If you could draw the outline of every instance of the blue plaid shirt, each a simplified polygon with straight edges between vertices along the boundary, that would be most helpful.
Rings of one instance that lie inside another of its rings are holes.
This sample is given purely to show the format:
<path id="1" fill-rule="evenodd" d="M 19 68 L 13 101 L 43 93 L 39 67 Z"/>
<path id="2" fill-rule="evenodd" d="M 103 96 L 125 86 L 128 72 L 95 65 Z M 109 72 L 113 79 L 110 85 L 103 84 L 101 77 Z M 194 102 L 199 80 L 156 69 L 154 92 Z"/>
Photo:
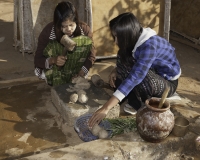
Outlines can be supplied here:
<path id="1" fill-rule="evenodd" d="M 147 74 L 150 68 L 154 69 L 158 75 L 162 76 L 163 77 L 168 80 L 173 80 L 178 79 L 181 73 L 181 71 L 179 63 L 176 57 L 175 50 L 167 40 L 163 38 L 156 35 L 155 35 L 151 37 L 137 48 L 133 54 L 134 57 L 136 61 L 135 65 L 132 68 L 128 76 L 127 77 L 118 88 L 116 92 L 118 92 L 118 96 L 119 95 L 123 96 L 121 98 L 117 97 L 120 101 L 126 96 L 127 96 L 134 87 L 140 83 L 141 83 Z"/>

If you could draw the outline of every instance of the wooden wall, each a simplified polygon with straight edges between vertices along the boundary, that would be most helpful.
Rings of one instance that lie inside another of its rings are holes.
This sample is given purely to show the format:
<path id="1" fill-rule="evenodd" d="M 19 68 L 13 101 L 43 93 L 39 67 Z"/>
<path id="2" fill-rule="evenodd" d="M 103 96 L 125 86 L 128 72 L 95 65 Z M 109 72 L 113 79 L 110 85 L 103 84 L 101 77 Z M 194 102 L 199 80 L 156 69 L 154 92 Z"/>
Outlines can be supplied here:
<path id="1" fill-rule="evenodd" d="M 186 34 L 186 35 L 194 38 L 199 39 L 200 35 L 200 0 L 172 0 L 171 5 L 171 29 L 181 33 Z"/>
<path id="2" fill-rule="evenodd" d="M 158 35 L 163 36 L 164 24 L 164 1 L 156 0 L 143 0 L 145 1 L 137 0 L 102 0 L 98 1 L 96 0 L 92 0 L 93 22 L 93 27 L 94 39 L 95 45 L 97 49 L 97 55 L 102 56 L 102 55 L 106 56 L 110 56 L 111 55 L 116 54 L 117 50 L 118 50 L 116 46 L 114 46 L 113 40 L 110 34 L 110 32 L 108 26 L 110 20 L 115 17 L 121 13 L 128 12 L 132 12 L 139 20 L 141 24 L 145 27 L 150 27 L 155 30 L 158 34 Z"/>
<path id="3" fill-rule="evenodd" d="M 144 27 L 150 27 L 156 31 L 159 35 L 163 36 L 164 24 L 164 1 L 156 0 L 142 0 L 144 1 L 138 0 L 91 0 L 92 4 L 93 31 L 95 47 L 97 48 L 97 56 L 105 56 L 116 55 L 117 49 L 112 40 L 108 26 L 109 21 L 116 16 L 121 13 L 126 12 L 130 12 L 134 13 Z M 37 45 L 37 39 L 41 31 L 45 25 L 49 22 L 53 20 L 53 12 L 55 7 L 60 0 L 31 0 L 32 16 L 33 21 L 34 37 Z M 85 20 L 86 14 L 84 4 L 87 0 L 70 0 L 78 9 L 81 14 L 79 14 L 81 19 Z"/>

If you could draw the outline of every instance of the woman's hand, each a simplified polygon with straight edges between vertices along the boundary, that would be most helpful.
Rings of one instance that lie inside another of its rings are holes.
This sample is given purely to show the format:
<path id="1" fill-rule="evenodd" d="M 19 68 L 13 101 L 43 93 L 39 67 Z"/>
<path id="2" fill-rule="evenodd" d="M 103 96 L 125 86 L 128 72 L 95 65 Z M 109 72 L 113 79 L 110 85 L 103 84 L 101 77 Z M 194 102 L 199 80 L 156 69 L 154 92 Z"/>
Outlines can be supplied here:
<path id="1" fill-rule="evenodd" d="M 78 76 L 84 77 L 85 76 L 85 72 L 81 69 L 78 74 Z"/>
<path id="2" fill-rule="evenodd" d="M 95 124 L 99 124 L 106 116 L 109 110 L 108 111 L 104 105 L 103 107 L 97 110 L 92 116 L 88 122 L 89 127 L 92 128 Z"/>
<path id="3" fill-rule="evenodd" d="M 102 107 L 95 112 L 89 120 L 88 123 L 88 125 L 91 129 L 95 124 L 99 124 L 106 116 L 110 109 L 117 105 L 119 102 L 119 100 L 114 96 L 113 96 L 102 106 L 104 107 Z"/>
<path id="4" fill-rule="evenodd" d="M 85 72 L 81 69 L 78 74 L 77 74 L 72 77 L 72 81 L 75 77 L 76 79 L 78 76 L 83 77 L 85 76 Z"/>
<path id="5" fill-rule="evenodd" d="M 50 58 L 49 63 L 51 65 L 56 64 L 58 66 L 63 66 L 65 63 L 67 58 L 64 56 L 56 56 L 58 57 L 54 57 Z"/>
<path id="6" fill-rule="evenodd" d="M 115 83 L 116 78 L 117 74 L 116 68 L 115 67 L 111 73 L 110 72 L 109 79 L 109 83 L 111 87 L 116 88 Z"/>
<path id="7" fill-rule="evenodd" d="M 64 65 L 66 61 L 66 57 L 64 56 L 57 56 L 56 59 L 55 64 L 58 66 L 63 66 Z"/>

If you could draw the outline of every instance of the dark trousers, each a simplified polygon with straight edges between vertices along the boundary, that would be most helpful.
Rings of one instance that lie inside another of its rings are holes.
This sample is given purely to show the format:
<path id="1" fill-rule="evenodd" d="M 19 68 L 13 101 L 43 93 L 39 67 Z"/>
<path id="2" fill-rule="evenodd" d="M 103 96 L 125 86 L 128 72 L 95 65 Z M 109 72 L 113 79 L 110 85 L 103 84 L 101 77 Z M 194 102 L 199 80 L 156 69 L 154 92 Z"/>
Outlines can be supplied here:
<path id="1" fill-rule="evenodd" d="M 177 88 L 178 84 L 178 80 L 171 81 L 167 80 L 160 76 L 155 73 L 154 71 L 150 70 L 149 71 L 146 76 L 141 83 L 134 87 L 134 88 L 128 95 L 121 103 L 127 98 L 128 100 L 129 105 L 131 105 L 134 109 L 138 110 L 142 105 L 142 103 L 144 103 L 146 99 L 148 99 L 152 97 L 156 97 L 161 98 L 164 91 L 168 86 L 170 89 L 168 95 L 168 97 L 172 96 L 175 92 Z M 122 83 L 122 80 L 121 80 L 117 78 L 115 82 L 116 88 Z"/>

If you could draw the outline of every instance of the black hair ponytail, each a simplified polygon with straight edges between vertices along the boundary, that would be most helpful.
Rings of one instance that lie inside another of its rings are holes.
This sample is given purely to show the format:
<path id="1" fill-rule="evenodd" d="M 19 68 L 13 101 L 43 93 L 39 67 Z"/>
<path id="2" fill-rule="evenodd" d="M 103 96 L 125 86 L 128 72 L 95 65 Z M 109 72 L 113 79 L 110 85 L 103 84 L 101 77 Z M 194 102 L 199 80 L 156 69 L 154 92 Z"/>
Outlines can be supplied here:
<path id="1" fill-rule="evenodd" d="M 134 48 L 139 38 L 142 31 L 142 28 L 136 17 L 132 14 L 132 13 L 129 12 L 121 14 L 110 21 L 109 26 L 112 33 L 114 32 L 116 34 L 118 42 L 118 45 L 120 50 L 119 55 L 123 63 L 130 63 L 130 59 L 132 59 L 132 51 Z"/>

